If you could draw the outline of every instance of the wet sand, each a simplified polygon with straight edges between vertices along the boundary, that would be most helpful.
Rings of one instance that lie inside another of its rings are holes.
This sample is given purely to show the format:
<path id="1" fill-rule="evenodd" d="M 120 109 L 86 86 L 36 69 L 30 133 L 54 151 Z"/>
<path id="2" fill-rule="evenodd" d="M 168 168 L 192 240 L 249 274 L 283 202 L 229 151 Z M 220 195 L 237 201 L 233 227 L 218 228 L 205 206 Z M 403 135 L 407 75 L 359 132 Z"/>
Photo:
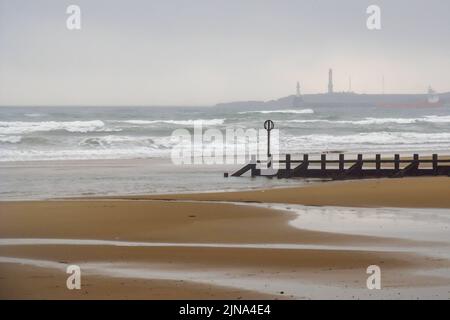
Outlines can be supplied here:
<path id="1" fill-rule="evenodd" d="M 262 298 L 273 299 L 332 298 L 449 298 L 450 284 L 448 273 L 450 263 L 448 259 L 415 253 L 414 248 L 420 244 L 413 239 L 349 234 L 302 229 L 291 224 L 298 216 L 293 213 L 255 206 L 208 202 L 203 200 L 296 203 L 312 205 L 381 206 L 450 208 L 448 194 L 450 178 L 421 178 L 413 179 L 325 183 L 299 188 L 233 193 L 157 196 L 105 199 L 87 199 L 56 201 L 24 201 L 0 203 L 0 238 L 4 240 L 0 248 L 0 298 L 89 299 L 117 298 L 158 299 L 244 299 Z M 376 292 L 366 289 L 366 268 L 370 265 L 379 265 L 383 271 L 383 290 Z M 65 288 L 65 268 L 70 264 L 80 265 L 82 272 L 82 289 L 70 291 Z M 40 244 L 31 240 L 24 244 L 8 244 L 7 239 L 55 239 L 55 243 Z M 110 240 L 102 244 L 64 243 L 64 239 Z M 447 249 L 444 243 L 430 245 Z M 148 242 L 155 246 L 144 246 Z"/>
<path id="2" fill-rule="evenodd" d="M 275 296 L 233 288 L 220 287 L 181 280 L 149 280 L 92 275 L 82 275 L 82 290 L 68 290 L 65 283 L 68 275 L 62 270 L 4 263 L 0 265 L 0 299 L 69 299 L 73 300 L 96 299 L 165 299 L 176 300 L 197 298 L 203 300 L 212 299 L 274 299 Z"/>
<path id="3" fill-rule="evenodd" d="M 338 182 L 328 182 L 292 188 L 284 188 L 243 192 L 215 193 L 171 195 L 161 195 L 138 197 L 148 199 L 180 199 L 226 201 L 240 201 L 268 203 L 290 203 L 311 206 L 335 206 L 358 207 L 392 207 L 415 208 L 450 208 L 450 177 L 421 177 L 419 178 L 387 179 L 362 180 Z"/>

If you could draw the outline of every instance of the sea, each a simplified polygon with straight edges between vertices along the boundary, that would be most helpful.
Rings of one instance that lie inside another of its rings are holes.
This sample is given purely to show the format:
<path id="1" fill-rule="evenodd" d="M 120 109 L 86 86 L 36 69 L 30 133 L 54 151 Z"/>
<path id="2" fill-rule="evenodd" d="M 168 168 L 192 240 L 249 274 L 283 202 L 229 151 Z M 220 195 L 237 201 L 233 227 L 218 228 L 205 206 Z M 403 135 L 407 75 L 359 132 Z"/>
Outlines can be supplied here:
<path id="1" fill-rule="evenodd" d="M 237 169 L 239 165 L 215 163 L 201 163 L 186 165 L 175 165 L 172 160 L 173 147 L 180 142 L 171 137 L 178 128 L 192 132 L 195 124 L 201 123 L 203 130 L 215 129 L 225 133 L 227 129 L 262 129 L 265 120 L 271 119 L 279 133 L 279 152 L 295 155 L 306 153 L 317 155 L 324 152 L 333 155 L 340 153 L 353 154 L 361 153 L 370 154 L 380 153 L 384 156 L 392 156 L 395 152 L 409 157 L 414 153 L 425 155 L 436 153 L 450 156 L 450 107 L 404 108 L 391 108 L 360 106 L 306 106 L 299 108 L 259 108 L 232 110 L 215 107 L 0 107 L 0 200 L 35 199 L 105 195 L 130 195 L 219 191 L 291 186 L 311 182 L 303 179 L 224 178 L 223 173 Z M 198 147 L 194 142 L 193 149 Z"/>

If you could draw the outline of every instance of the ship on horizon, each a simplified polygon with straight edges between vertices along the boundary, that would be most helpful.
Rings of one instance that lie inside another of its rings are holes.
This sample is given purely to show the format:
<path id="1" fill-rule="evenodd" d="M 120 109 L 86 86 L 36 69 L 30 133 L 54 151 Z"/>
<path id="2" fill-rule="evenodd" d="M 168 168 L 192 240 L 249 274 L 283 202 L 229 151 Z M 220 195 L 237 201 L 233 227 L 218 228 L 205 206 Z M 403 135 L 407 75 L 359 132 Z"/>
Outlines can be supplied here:
<path id="1" fill-rule="evenodd" d="M 419 100 L 410 102 L 400 103 L 382 103 L 377 106 L 391 108 L 419 108 L 436 107 L 440 107 L 444 106 L 444 105 L 440 98 L 438 93 L 437 92 L 433 90 L 431 86 L 429 86 L 426 98 L 420 98 Z"/>

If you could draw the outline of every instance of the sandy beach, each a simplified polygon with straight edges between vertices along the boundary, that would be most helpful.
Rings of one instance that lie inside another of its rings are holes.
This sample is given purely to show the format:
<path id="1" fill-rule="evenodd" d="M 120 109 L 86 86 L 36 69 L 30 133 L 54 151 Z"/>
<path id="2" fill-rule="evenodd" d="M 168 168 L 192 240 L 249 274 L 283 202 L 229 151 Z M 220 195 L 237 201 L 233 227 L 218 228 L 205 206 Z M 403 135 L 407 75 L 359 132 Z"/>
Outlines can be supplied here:
<path id="1" fill-rule="evenodd" d="M 279 311 L 303 315 L 297 300 L 450 300 L 450 71 L 450 42 L 450 1 L 380 1 L 376 4 L 357 1 L 214 1 L 38 1 L 0 1 L 0 300 L 156 300 L 148 314 L 164 312 L 166 317 L 280 317 Z M 233 300 L 218 308 L 203 300 Z M 266 300 L 270 302 L 242 304 L 237 300 Z M 178 300 L 165 304 L 157 300 Z"/>
<path id="2" fill-rule="evenodd" d="M 449 195 L 450 179 L 446 177 L 424 177 L 422 178 L 384 179 L 319 183 L 311 185 L 291 188 L 282 188 L 245 192 L 240 192 L 170 195 L 162 195 L 139 197 L 145 199 L 177 199 L 225 201 L 238 201 L 300 204 L 310 206 L 326 206 L 376 207 L 433 208 L 450 208 L 450 199 Z"/>
<path id="3" fill-rule="evenodd" d="M 0 298 L 5 299 L 97 299 L 114 298 L 137 299 L 245 299 L 386 298 L 448 298 L 450 287 L 448 251 L 450 243 L 445 234 L 424 242 L 414 238 L 391 237 L 382 232 L 373 234 L 336 232 L 295 226 L 292 222 L 298 218 L 296 213 L 258 205 L 264 203 L 298 204 L 312 206 L 440 208 L 439 213 L 448 214 L 450 178 L 415 178 L 411 179 L 320 183 L 304 187 L 246 192 L 61 200 L 0 202 Z M 366 268 L 371 265 L 381 266 L 383 273 L 383 290 L 372 291 L 366 288 Z M 72 264 L 79 265 L 82 271 L 82 290 L 68 290 L 66 286 L 66 267 Z M 433 252 L 441 252 L 445 255 L 433 256 Z"/>

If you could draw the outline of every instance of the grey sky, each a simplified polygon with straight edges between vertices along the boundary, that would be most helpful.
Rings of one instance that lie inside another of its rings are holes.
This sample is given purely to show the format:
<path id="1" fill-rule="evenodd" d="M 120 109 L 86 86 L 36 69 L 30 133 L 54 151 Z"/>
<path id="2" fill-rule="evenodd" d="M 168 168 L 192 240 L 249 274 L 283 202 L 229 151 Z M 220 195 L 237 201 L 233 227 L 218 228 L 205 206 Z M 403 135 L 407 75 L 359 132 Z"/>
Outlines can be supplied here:
<path id="1" fill-rule="evenodd" d="M 352 77 L 353 90 L 359 92 L 376 93 L 381 91 L 384 73 L 386 92 L 424 92 L 429 84 L 439 91 L 450 91 L 450 0 L 386 0 L 382 1 L 350 0 L 259 1 L 243 0 L 128 1 L 98 0 L 0 0 L 0 105 L 209 105 L 225 101 L 276 98 L 294 93 L 296 80 L 300 81 L 304 93 L 326 92 L 328 67 L 334 68 L 336 91 L 348 90 L 348 77 Z M 66 27 L 66 7 L 71 4 L 80 5 L 82 12 L 82 30 L 69 32 Z M 366 27 L 366 7 L 371 4 L 378 4 L 382 10 L 382 31 L 369 31 Z"/>

